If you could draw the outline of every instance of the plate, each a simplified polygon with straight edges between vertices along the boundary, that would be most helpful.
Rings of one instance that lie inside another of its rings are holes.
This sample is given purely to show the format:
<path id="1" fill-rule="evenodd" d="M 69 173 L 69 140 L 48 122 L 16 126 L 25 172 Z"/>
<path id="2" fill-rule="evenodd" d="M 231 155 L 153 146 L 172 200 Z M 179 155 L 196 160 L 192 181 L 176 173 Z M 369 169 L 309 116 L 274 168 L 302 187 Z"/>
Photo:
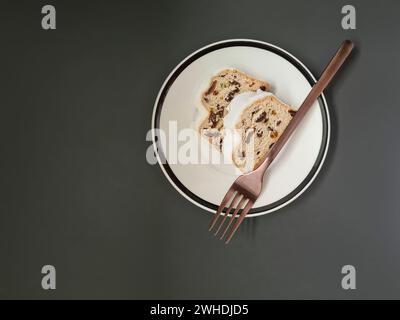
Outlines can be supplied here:
<path id="1" fill-rule="evenodd" d="M 200 101 L 201 94 L 209 84 L 211 77 L 226 68 L 234 68 L 242 71 L 257 79 L 265 80 L 270 83 L 274 94 L 295 109 L 299 107 L 315 82 L 315 78 L 301 61 L 278 46 L 262 41 L 246 39 L 234 39 L 217 42 L 204 47 L 187 56 L 169 75 L 161 87 L 154 106 L 152 121 L 153 143 L 156 150 L 157 160 L 171 185 L 183 196 L 197 206 L 210 212 L 215 212 L 228 189 L 239 174 L 232 165 L 209 163 L 203 163 L 204 155 L 200 151 L 196 163 L 192 163 L 184 156 L 182 161 L 179 155 L 185 155 L 184 148 L 188 149 L 198 135 L 200 145 L 209 144 L 197 134 L 196 129 L 200 121 L 207 115 Z M 281 152 L 267 171 L 262 192 L 248 216 L 252 217 L 272 212 L 286 206 L 300 196 L 315 179 L 323 164 L 328 150 L 330 135 L 330 125 L 329 110 L 323 93 L 312 107 Z M 178 132 L 178 141 L 169 138 Z M 211 151 L 218 154 L 218 150 Z M 191 131 L 193 136 L 189 139 Z"/>

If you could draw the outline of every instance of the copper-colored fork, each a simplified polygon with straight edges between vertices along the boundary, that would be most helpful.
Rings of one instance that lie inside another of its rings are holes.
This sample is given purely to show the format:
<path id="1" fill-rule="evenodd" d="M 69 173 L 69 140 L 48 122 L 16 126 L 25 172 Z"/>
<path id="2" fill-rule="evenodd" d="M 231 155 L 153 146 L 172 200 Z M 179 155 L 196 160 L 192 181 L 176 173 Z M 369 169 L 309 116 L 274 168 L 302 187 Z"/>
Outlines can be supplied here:
<path id="1" fill-rule="evenodd" d="M 229 243 L 233 236 L 261 193 L 264 174 L 267 169 L 276 157 L 286 143 L 293 132 L 297 127 L 307 112 L 330 82 L 342 65 L 352 50 L 354 44 L 350 41 L 346 40 L 342 44 L 324 71 L 319 79 L 315 84 L 279 139 L 273 146 L 268 153 L 265 160 L 252 172 L 244 174 L 237 178 L 226 194 L 221 203 L 210 224 L 209 231 L 213 229 L 221 215 L 222 220 L 215 233 L 216 236 L 222 228 L 230 212 L 234 210 L 228 223 L 224 229 L 220 238 L 221 240 L 228 233 L 225 243 Z M 234 220 L 238 215 L 240 210 L 242 210 L 236 222 L 231 226 Z M 228 207 L 225 213 L 221 214 L 224 207 Z"/>

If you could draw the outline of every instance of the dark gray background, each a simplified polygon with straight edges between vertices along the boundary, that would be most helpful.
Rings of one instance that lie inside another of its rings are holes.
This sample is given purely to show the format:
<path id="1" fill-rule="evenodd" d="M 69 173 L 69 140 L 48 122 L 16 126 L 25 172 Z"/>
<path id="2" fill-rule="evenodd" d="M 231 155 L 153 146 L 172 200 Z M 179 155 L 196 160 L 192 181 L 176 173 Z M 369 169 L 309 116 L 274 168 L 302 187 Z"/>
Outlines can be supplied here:
<path id="1" fill-rule="evenodd" d="M 0 298 L 155 298 L 159 299 L 248 298 L 400 298 L 400 252 L 399 141 L 400 98 L 399 93 L 399 2 L 392 1 L 350 1 L 357 8 L 357 31 L 344 31 L 341 27 L 341 7 L 349 1 L 173 1 L 2 1 L 0 13 L 0 122 L 1 155 L 0 202 Z M 326 163 L 317 179 L 301 198 L 278 212 L 248 221 L 230 247 L 216 241 L 206 230 L 210 216 L 183 198 L 170 186 L 159 167 L 146 164 L 145 153 L 150 143 L 145 140 L 156 95 L 166 76 L 189 53 L 209 43 L 229 38 L 254 38 L 275 44 L 298 56 L 317 77 L 342 40 L 350 37 L 358 47 L 341 73 L 326 93 L 333 125 L 331 144 Z M 57 30 L 48 32 L 41 29 L 41 6 L 50 2 L 57 11 Z M 357 291 L 341 290 L 341 267 L 348 263 L 357 268 Z M 48 292 L 41 289 L 41 266 L 53 264 L 57 271 L 57 290 Z"/>

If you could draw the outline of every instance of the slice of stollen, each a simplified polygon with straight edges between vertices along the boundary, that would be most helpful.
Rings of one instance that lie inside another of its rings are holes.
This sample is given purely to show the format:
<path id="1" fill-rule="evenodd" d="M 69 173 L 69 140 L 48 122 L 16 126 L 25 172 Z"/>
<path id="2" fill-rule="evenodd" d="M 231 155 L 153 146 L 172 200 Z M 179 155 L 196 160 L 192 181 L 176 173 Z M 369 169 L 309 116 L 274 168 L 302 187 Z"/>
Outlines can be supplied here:
<path id="1" fill-rule="evenodd" d="M 240 135 L 241 139 L 240 143 L 235 149 L 232 156 L 234 164 L 243 171 L 250 171 L 257 167 L 265 158 L 266 155 L 275 142 L 278 140 L 296 112 L 289 106 L 280 100 L 275 96 L 271 94 L 261 99 L 256 101 L 244 110 L 236 127 Z"/>

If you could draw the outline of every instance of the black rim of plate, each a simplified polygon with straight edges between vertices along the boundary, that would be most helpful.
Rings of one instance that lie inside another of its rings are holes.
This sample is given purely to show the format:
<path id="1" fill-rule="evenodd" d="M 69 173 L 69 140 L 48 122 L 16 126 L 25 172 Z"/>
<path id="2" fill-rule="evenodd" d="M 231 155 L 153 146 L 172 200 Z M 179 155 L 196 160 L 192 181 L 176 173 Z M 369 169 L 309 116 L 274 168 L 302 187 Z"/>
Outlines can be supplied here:
<path id="1" fill-rule="evenodd" d="M 223 48 L 241 46 L 252 47 L 266 50 L 274 53 L 285 59 L 298 69 L 312 86 L 315 82 L 307 69 L 298 61 L 284 51 L 267 43 L 248 40 L 231 40 L 233 41 L 220 42 L 206 47 L 198 51 L 184 60 L 169 77 L 160 94 L 156 106 L 153 128 L 158 129 L 159 127 L 162 107 L 166 96 L 171 86 L 184 69 L 196 60 L 209 53 Z M 289 201 L 302 191 L 313 178 L 319 168 L 328 144 L 328 108 L 323 99 L 319 96 L 318 101 L 321 112 L 323 124 L 322 143 L 316 160 L 311 170 L 305 178 L 294 190 L 284 197 L 279 200 L 268 205 L 251 209 L 248 215 L 257 214 L 272 210 L 280 206 Z M 194 201 L 203 206 L 215 211 L 219 207 L 201 198 L 186 188 L 173 172 L 167 161 L 163 161 L 162 165 L 169 177 L 173 182 L 183 193 Z M 158 147 L 158 153 L 162 159 L 167 159 L 161 155 L 162 149 Z"/>

